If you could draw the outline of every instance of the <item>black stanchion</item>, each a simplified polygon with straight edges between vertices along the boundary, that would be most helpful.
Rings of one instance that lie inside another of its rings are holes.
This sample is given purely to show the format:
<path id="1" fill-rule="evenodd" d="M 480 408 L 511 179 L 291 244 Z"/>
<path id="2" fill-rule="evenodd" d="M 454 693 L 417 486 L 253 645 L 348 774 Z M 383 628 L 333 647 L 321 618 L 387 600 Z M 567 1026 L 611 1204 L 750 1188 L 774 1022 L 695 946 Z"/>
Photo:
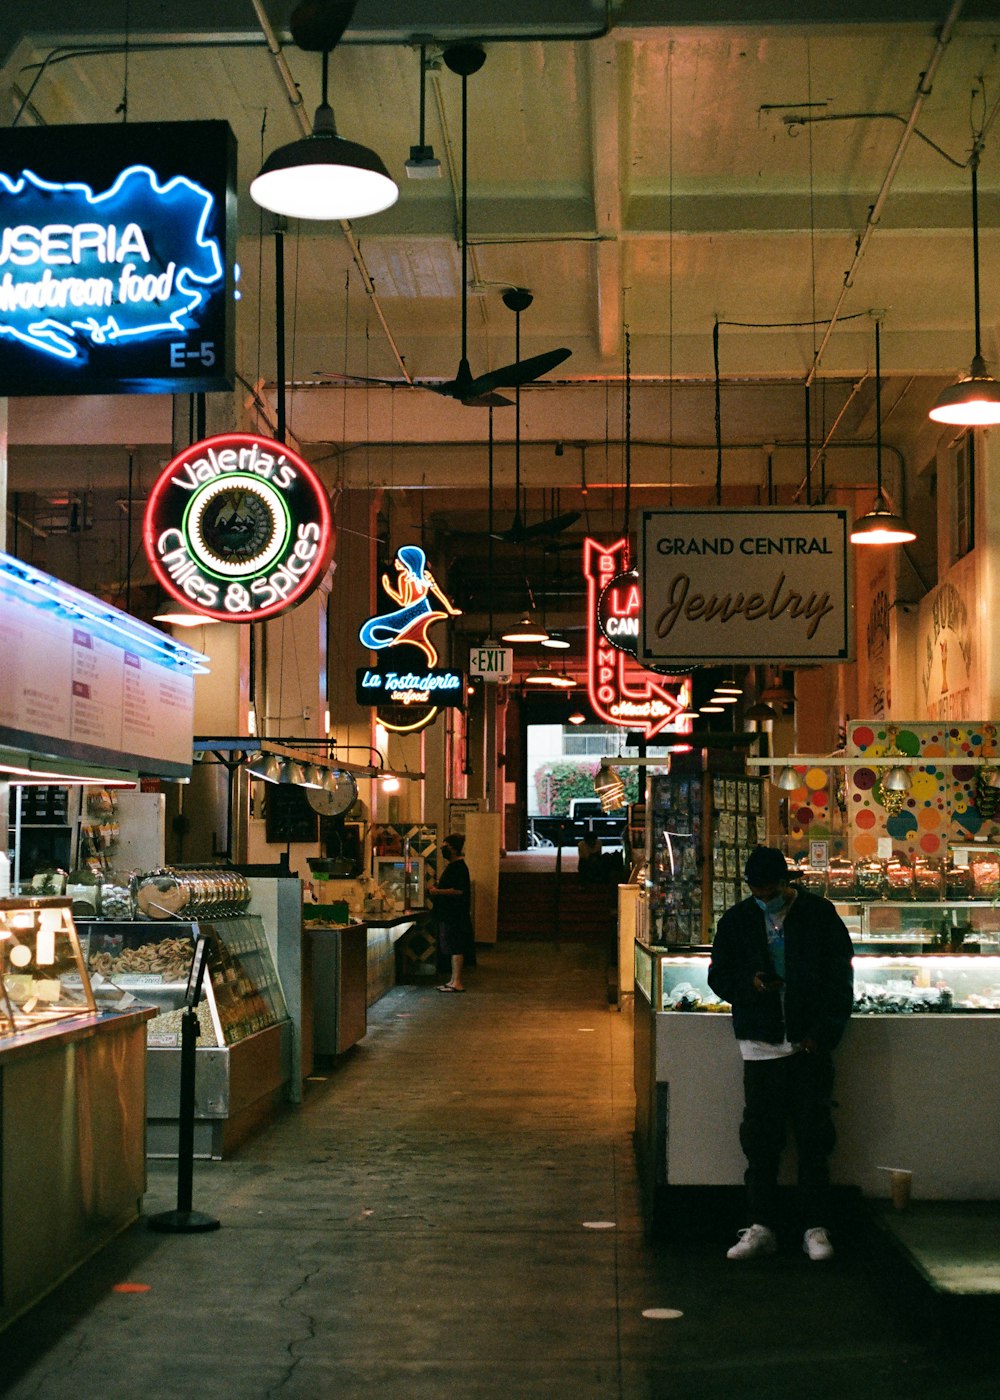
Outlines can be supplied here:
<path id="1" fill-rule="evenodd" d="M 199 931 L 189 976 L 185 1011 L 182 1018 L 178 1147 L 177 1208 L 147 1218 L 148 1227 L 155 1231 L 167 1233 L 185 1233 L 206 1232 L 219 1229 L 221 1222 L 217 1219 L 193 1209 L 194 1123 L 195 1117 L 196 1043 L 200 1031 L 197 1013 L 205 970 L 208 940 Z"/>

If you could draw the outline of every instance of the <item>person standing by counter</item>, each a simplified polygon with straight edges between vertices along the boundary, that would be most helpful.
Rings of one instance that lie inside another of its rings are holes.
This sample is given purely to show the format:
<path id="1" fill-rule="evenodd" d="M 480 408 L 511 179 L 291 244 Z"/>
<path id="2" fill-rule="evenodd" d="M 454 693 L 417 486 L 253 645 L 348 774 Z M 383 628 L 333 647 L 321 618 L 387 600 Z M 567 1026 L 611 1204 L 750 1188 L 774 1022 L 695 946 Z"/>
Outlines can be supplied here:
<path id="1" fill-rule="evenodd" d="M 813 1260 L 826 1260 L 834 1255 L 828 1234 L 829 1157 L 836 1138 L 832 1116 L 833 1052 L 853 1010 L 853 948 L 848 931 L 831 903 L 794 886 L 783 854 L 776 848 L 759 846 L 749 855 L 744 872 L 751 896 L 727 910 L 720 920 L 713 945 L 708 983 L 718 996 L 732 1005 L 733 1027 L 744 1063 L 744 1110 L 739 1136 L 747 1162 L 745 1177 L 751 1223 L 727 1255 L 738 1261 L 776 1252 L 777 1178 L 788 1122 L 792 1126 L 798 1153 L 798 1177 L 804 1252 Z"/>
<path id="2" fill-rule="evenodd" d="M 437 921 L 439 951 L 445 958 L 450 958 L 451 974 L 449 981 L 438 986 L 437 991 L 444 993 L 458 993 L 466 991 L 462 979 L 464 967 L 474 962 L 474 937 L 471 916 L 471 882 L 468 868 L 463 858 L 464 836 L 450 833 L 441 846 L 442 853 L 448 864 L 436 883 L 427 887 Z"/>

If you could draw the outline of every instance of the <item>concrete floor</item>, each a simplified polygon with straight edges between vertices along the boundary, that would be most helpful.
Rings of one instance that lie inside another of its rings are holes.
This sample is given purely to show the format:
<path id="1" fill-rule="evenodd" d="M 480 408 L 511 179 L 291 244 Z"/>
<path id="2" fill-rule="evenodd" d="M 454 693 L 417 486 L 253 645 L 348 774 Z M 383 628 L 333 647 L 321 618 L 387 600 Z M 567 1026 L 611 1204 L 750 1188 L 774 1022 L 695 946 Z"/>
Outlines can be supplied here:
<path id="1" fill-rule="evenodd" d="M 812 1264 L 797 1250 L 748 1266 L 724 1260 L 725 1237 L 649 1242 L 643 1232 L 632 1156 L 631 1018 L 607 1007 L 604 959 L 592 946 L 517 943 L 484 950 L 466 996 L 444 996 L 424 987 L 396 987 L 370 1014 L 369 1036 L 288 1112 L 229 1161 L 196 1166 L 195 1205 L 223 1221 L 216 1234 L 164 1238 L 138 1224 L 0 1338 L 0 1392 L 17 1400 L 169 1400 L 202 1396 L 224 1400 L 476 1400 L 693 1400 L 996 1397 L 996 1353 L 929 1328 L 922 1301 L 874 1232 L 854 1231 L 829 1265 Z M 148 1214 L 174 1205 L 175 1176 L 170 1163 L 150 1163 Z M 676 1310 L 678 1318 L 646 1319 L 650 1308 Z"/>

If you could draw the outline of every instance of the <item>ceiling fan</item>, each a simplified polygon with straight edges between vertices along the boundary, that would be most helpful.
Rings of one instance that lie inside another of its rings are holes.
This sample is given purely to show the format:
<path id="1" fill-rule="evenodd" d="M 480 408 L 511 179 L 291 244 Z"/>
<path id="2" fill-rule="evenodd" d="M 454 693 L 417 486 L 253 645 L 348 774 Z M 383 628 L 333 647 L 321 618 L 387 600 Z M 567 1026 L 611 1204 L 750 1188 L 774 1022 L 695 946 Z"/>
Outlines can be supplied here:
<path id="1" fill-rule="evenodd" d="M 462 78 L 461 118 L 462 131 L 461 150 L 460 232 L 462 264 L 461 273 L 461 358 L 454 378 L 442 382 L 412 381 L 415 385 L 474 407 L 508 407 L 512 401 L 496 391 L 507 388 L 519 389 L 521 385 L 534 382 L 568 358 L 572 352 L 566 348 L 558 348 L 521 360 L 518 352 L 514 362 L 478 376 L 473 376 L 468 357 L 468 229 L 467 206 L 468 180 L 468 98 L 467 89 L 468 77 L 480 70 L 486 60 L 485 50 L 479 44 L 464 43 L 453 45 L 444 50 L 443 59 L 448 68 Z M 316 371 L 318 376 L 343 381 L 397 386 L 401 381 Z"/>
<path id="2" fill-rule="evenodd" d="M 560 533 L 581 518 L 579 512 L 572 512 L 552 517 L 545 517 L 529 525 L 525 522 L 522 512 L 522 498 L 520 464 L 520 392 L 521 380 L 515 377 L 515 511 L 513 521 L 507 530 L 497 533 L 492 537 L 509 543 L 522 544 L 539 537 L 550 537 Z M 504 304 L 515 313 L 515 362 L 509 368 L 516 371 L 521 366 L 532 362 L 520 360 L 520 314 L 532 304 L 534 294 L 523 288 L 511 288 L 503 293 Z"/>

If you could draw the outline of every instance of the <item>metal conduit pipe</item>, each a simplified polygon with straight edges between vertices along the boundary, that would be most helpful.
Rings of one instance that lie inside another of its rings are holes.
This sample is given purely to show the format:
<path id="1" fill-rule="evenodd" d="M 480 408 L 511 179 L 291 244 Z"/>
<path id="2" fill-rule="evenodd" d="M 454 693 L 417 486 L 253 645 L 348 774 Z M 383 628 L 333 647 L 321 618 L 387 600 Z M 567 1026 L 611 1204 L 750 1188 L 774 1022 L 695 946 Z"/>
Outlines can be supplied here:
<path id="1" fill-rule="evenodd" d="M 857 243 L 853 260 L 845 276 L 839 297 L 805 381 L 806 387 L 811 384 L 817 373 L 820 361 L 832 335 L 847 296 L 879 220 L 904 154 L 926 99 L 930 95 L 934 77 L 943 57 L 964 4 L 964 0 L 955 0 L 939 33 L 931 58 L 925 71 L 921 74 L 912 108 L 877 197 L 869 212 L 865 228 Z"/>
<path id="2" fill-rule="evenodd" d="M 281 46 L 261 0 L 251 0 L 270 57 L 285 90 L 289 104 L 304 136 L 311 135 L 312 126 L 304 105 L 302 95 L 290 71 Z M 412 385 L 410 373 L 389 326 L 375 290 L 372 279 L 348 221 L 342 219 L 339 224 L 348 245 L 352 259 L 360 275 L 366 295 L 385 336 L 391 352 L 405 381 Z"/>

